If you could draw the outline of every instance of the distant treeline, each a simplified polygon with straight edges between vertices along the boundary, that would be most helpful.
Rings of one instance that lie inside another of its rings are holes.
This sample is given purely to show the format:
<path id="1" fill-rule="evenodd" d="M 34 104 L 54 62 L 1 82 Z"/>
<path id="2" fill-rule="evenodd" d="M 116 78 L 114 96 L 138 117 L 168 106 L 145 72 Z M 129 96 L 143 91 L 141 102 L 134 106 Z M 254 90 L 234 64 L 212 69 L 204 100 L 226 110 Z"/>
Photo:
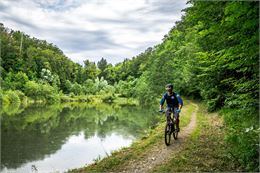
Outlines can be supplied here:
<path id="1" fill-rule="evenodd" d="M 71 96 L 78 95 L 108 95 L 111 99 L 115 93 L 122 93 L 119 95 L 127 97 L 132 96 L 133 92 L 132 89 L 135 79 L 139 77 L 141 73 L 136 67 L 136 63 L 142 60 L 143 53 L 139 55 L 137 60 L 132 65 L 132 69 L 129 69 L 129 63 L 125 66 L 126 62 L 131 62 L 127 59 L 122 63 L 114 65 L 110 64 L 103 58 L 96 64 L 88 60 L 84 60 L 84 65 L 81 65 L 72 61 L 64 55 L 64 54 L 58 47 L 43 40 L 32 38 L 24 33 L 19 31 L 14 31 L 0 24 L 1 52 L 1 77 L 0 75 L 1 87 L 0 94 L 4 103 L 8 104 L 20 101 L 25 98 L 28 97 L 35 100 L 41 100 L 52 103 L 53 102 L 58 102 L 62 94 L 67 94 Z"/>

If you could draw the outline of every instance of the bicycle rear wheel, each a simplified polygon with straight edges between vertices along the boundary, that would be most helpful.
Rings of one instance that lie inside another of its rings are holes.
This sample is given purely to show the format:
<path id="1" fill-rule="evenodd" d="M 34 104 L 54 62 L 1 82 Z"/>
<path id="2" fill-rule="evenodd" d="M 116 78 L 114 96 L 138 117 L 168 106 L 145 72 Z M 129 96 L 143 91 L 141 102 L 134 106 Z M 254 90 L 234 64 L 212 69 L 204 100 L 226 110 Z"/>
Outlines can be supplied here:
<path id="1" fill-rule="evenodd" d="M 173 132 L 173 137 L 176 141 L 178 138 L 178 133 L 176 125 L 176 123 L 173 124 L 173 130 L 172 128 Z"/>
<path id="2" fill-rule="evenodd" d="M 172 134 L 171 130 L 171 126 L 168 124 L 166 124 L 165 129 L 165 142 L 166 146 L 169 146 L 170 145 L 171 137 L 171 132 Z"/>

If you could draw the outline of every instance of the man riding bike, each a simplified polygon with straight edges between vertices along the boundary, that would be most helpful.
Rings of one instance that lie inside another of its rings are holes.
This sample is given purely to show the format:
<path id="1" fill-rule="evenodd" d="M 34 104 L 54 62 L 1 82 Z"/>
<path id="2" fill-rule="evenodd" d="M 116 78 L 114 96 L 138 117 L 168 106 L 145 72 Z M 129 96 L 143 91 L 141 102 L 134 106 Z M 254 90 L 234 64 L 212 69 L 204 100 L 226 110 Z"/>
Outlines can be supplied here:
<path id="1" fill-rule="evenodd" d="M 163 110 L 163 106 L 166 99 L 167 107 L 166 112 L 167 122 L 168 123 L 170 123 L 170 113 L 172 112 L 176 119 L 176 125 L 177 129 L 175 129 L 179 132 L 180 131 L 179 124 L 179 114 L 183 105 L 183 102 L 180 96 L 174 92 L 173 91 L 173 85 L 171 84 L 167 84 L 165 88 L 167 91 L 163 96 L 160 102 L 160 108 L 161 112 Z"/>

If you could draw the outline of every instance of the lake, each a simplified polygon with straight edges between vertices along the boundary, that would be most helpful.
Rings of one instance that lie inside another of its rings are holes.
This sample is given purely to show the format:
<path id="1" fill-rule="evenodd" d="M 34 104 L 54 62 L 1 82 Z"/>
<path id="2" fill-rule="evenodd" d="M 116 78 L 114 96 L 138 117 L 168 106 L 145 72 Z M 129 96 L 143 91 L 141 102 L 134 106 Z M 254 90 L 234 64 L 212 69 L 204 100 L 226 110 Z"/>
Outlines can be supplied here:
<path id="1" fill-rule="evenodd" d="M 81 104 L 63 104 L 47 106 L 39 105 L 32 105 L 26 108 L 11 108 L 1 115 L 1 172 L 15 172 L 19 173 L 38 172 L 63 172 L 69 169 L 82 167 L 104 157 L 108 156 L 112 152 L 121 148 L 130 146 L 136 140 L 142 136 L 149 129 L 155 126 L 158 121 L 158 115 L 155 110 L 136 106 L 122 106 L 103 104 L 89 104 L 83 103 Z"/>

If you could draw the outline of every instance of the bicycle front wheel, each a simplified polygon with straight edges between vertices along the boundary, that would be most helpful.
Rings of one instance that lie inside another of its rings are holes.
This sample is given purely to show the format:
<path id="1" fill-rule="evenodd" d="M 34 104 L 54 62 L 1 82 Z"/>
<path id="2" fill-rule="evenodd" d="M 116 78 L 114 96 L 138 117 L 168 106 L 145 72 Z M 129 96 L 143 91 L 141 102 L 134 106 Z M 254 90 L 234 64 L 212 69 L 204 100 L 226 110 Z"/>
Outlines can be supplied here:
<path id="1" fill-rule="evenodd" d="M 177 128 L 175 122 L 173 125 L 173 130 L 172 128 L 173 132 L 173 137 L 176 141 L 178 137 L 178 133 Z"/>
<path id="2" fill-rule="evenodd" d="M 170 145 L 171 137 L 171 126 L 168 124 L 166 124 L 165 129 L 165 142 L 166 146 L 169 146 Z"/>

